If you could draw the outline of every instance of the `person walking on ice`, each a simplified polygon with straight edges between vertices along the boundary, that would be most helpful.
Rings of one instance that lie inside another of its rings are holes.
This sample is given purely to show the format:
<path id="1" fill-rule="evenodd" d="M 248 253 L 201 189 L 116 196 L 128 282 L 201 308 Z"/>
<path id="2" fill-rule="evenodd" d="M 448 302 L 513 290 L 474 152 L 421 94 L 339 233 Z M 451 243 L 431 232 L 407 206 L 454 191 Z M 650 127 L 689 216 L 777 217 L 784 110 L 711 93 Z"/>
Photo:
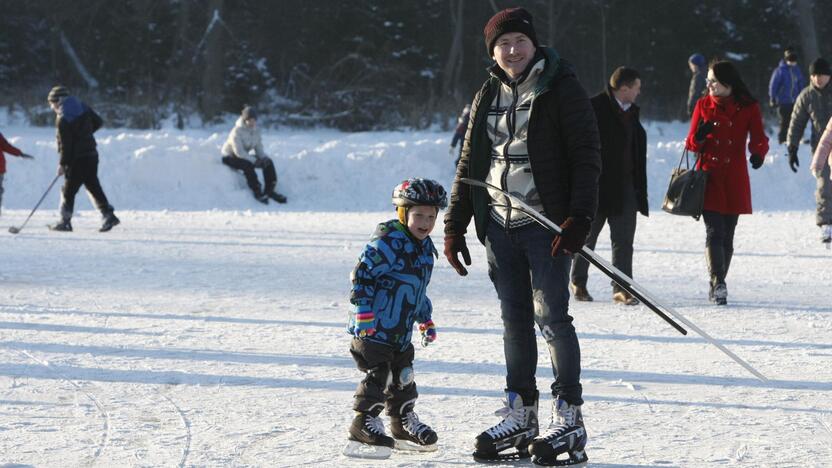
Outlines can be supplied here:
<path id="1" fill-rule="evenodd" d="M 434 180 L 412 178 L 404 181 L 393 190 L 392 199 L 398 217 L 378 225 L 372 238 L 363 251 L 351 275 L 352 289 L 350 299 L 353 309 L 349 317 L 348 332 L 353 335 L 350 352 L 360 370 L 366 374 L 356 390 L 353 407 L 355 416 L 349 429 L 349 442 L 343 453 L 348 456 L 367 458 L 388 458 L 392 448 L 405 450 L 436 451 L 437 434 L 431 427 L 421 421 L 413 409 L 418 396 L 413 370 L 414 350 L 411 339 L 414 323 L 418 323 L 424 347 L 436 339 L 436 332 L 432 317 L 432 303 L 425 293 L 432 274 L 434 259 L 438 254 L 430 237 L 440 209 L 447 207 L 447 195 L 443 187 Z M 384 408 L 391 421 L 392 438 L 386 434 L 380 414 Z"/>
<path id="2" fill-rule="evenodd" d="M 66 232 L 72 231 L 71 219 L 74 211 L 75 196 L 82 185 L 85 187 L 95 206 L 102 213 L 103 223 L 99 232 L 107 232 L 120 223 L 101 186 L 98 176 L 99 155 L 94 134 L 102 125 L 103 121 L 97 113 L 76 97 L 70 95 L 66 87 L 58 85 L 51 89 L 47 98 L 51 108 L 56 113 L 57 145 L 60 156 L 58 174 L 66 178 L 61 192 L 60 221 L 48 227 L 53 231 Z"/>
<path id="3" fill-rule="evenodd" d="M 222 162 L 233 169 L 243 172 L 249 187 L 252 191 L 255 198 L 263 204 L 268 204 L 268 200 L 271 199 L 279 203 L 286 203 L 287 200 L 285 196 L 275 191 L 277 183 L 276 171 L 272 160 L 264 152 L 260 130 L 257 126 L 257 115 L 253 108 L 246 106 L 241 113 L 222 148 Z M 264 179 L 263 189 L 255 172 L 256 167 L 262 170 Z M 254 150 L 254 155 L 249 154 Z"/>

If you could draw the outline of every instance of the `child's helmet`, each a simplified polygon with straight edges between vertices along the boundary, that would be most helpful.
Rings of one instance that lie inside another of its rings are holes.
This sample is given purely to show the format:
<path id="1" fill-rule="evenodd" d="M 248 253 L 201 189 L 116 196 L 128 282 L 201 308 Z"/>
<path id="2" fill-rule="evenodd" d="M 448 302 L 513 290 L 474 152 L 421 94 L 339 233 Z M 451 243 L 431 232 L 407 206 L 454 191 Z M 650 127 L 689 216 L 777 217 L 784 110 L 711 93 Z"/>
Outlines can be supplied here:
<path id="1" fill-rule="evenodd" d="M 409 178 L 395 187 L 392 196 L 392 201 L 395 206 L 402 207 L 407 207 L 419 205 L 434 206 L 442 209 L 446 208 L 448 203 L 446 190 L 438 182 L 429 179 L 415 178 Z"/>

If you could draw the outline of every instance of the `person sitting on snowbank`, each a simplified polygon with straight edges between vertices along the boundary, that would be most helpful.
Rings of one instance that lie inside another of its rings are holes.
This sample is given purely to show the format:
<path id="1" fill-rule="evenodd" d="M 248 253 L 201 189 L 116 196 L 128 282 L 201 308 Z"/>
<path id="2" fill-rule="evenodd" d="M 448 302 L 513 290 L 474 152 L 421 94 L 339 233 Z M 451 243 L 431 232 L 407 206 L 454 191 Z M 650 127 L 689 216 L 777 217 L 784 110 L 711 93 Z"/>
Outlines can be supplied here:
<path id="1" fill-rule="evenodd" d="M 280 204 L 287 201 L 286 197 L 275 191 L 277 180 L 276 172 L 273 162 L 264 152 L 260 131 L 257 127 L 257 117 L 254 108 L 246 106 L 241 113 L 222 148 L 222 162 L 233 169 L 242 171 L 255 198 L 262 203 L 268 204 L 269 197 Z M 264 178 L 264 187 L 262 191 L 254 168 L 261 168 Z M 249 154 L 253 149 L 254 155 Z"/>
<path id="2" fill-rule="evenodd" d="M 4 153 L 8 153 L 12 155 L 29 159 L 33 159 L 33 157 L 24 153 L 6 140 L 4 136 L 0 132 L 0 209 L 2 206 L 2 198 L 4 191 L 3 187 L 4 177 L 6 170 L 6 162 Z"/>

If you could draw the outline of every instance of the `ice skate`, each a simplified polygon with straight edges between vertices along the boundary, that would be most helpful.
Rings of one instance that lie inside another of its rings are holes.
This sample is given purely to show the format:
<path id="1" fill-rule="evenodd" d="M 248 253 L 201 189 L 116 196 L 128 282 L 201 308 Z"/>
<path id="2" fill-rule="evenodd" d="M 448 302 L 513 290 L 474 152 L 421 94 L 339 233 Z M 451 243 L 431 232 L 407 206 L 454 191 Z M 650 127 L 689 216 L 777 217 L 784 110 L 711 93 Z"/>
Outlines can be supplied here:
<path id="1" fill-rule="evenodd" d="M 428 452 L 437 450 L 436 443 L 438 439 L 436 432 L 429 426 L 421 422 L 418 416 L 413 409 L 413 405 L 407 405 L 402 410 L 403 416 L 391 415 L 391 433 L 395 441 L 395 449 L 399 450 Z"/>
<path id="2" fill-rule="evenodd" d="M 494 413 L 503 418 L 501 422 L 481 433 L 476 439 L 476 450 L 473 454 L 474 459 L 479 462 L 495 462 L 517 460 L 530 457 L 528 447 L 532 440 L 538 434 L 537 401 L 529 405 L 525 405 L 521 396 L 514 392 L 508 391 L 506 397 L 505 406 Z M 511 448 L 517 449 L 512 453 L 500 453 Z"/>
<path id="3" fill-rule="evenodd" d="M 585 466 L 588 459 L 585 452 L 585 447 L 587 440 L 587 436 L 583 422 L 580 406 L 572 405 L 558 398 L 553 401 L 552 418 L 547 430 L 541 435 L 535 438 L 531 446 L 530 451 L 533 456 L 532 463 L 542 466 Z"/>
<path id="4" fill-rule="evenodd" d="M 357 458 L 378 459 L 385 459 L 390 457 L 393 448 L 395 444 L 394 440 L 385 433 L 383 422 L 377 414 L 358 412 L 353 420 L 349 430 L 349 441 L 342 452 L 345 456 Z"/>
<path id="5" fill-rule="evenodd" d="M 287 198 L 283 195 L 274 191 L 271 191 L 267 193 L 268 197 L 277 202 L 282 204 L 287 202 Z"/>

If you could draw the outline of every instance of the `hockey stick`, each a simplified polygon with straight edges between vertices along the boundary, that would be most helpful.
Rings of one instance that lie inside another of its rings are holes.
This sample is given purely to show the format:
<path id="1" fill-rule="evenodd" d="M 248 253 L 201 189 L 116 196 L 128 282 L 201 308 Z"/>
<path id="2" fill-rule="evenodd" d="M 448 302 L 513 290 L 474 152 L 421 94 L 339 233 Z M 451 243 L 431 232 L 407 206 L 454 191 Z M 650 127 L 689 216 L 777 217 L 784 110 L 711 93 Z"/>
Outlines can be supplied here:
<path id="1" fill-rule="evenodd" d="M 9 232 L 12 234 L 17 234 L 23 229 L 45 198 L 59 178 L 61 174 L 57 174 L 42 196 L 30 213 L 24 222 L 20 227 L 15 227 L 13 226 L 9 227 Z"/>
<path id="2" fill-rule="evenodd" d="M 756 377 L 763 382 L 769 382 L 766 377 L 719 342 L 678 312 L 657 300 L 643 287 L 585 246 L 577 254 L 600 269 L 623 288 L 632 294 L 683 334 L 687 334 L 685 330 L 664 313 L 665 311 L 690 328 Z M 515 196 L 504 191 L 498 187 L 477 180 L 466 178 L 460 178 L 462 182 L 470 185 L 499 191 L 506 197 L 508 208 L 517 209 L 536 221 L 548 230 L 556 234 L 560 234 L 561 230 L 559 226 L 543 216 L 523 201 Z"/>

